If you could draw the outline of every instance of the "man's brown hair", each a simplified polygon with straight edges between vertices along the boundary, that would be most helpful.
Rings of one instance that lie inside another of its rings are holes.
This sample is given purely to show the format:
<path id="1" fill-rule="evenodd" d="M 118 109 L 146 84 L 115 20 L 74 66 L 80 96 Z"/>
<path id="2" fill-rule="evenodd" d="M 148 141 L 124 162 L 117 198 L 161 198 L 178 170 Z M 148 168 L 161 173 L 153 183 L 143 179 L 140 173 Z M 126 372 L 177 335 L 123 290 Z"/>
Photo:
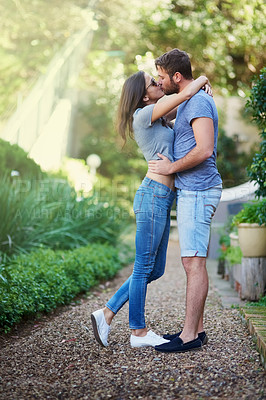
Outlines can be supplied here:
<path id="1" fill-rule="evenodd" d="M 193 79 L 191 65 L 189 57 L 187 53 L 176 48 L 168 52 L 163 54 L 155 60 L 155 64 L 156 68 L 159 66 L 168 74 L 171 79 L 175 73 L 178 72 L 186 79 L 189 80 Z"/>

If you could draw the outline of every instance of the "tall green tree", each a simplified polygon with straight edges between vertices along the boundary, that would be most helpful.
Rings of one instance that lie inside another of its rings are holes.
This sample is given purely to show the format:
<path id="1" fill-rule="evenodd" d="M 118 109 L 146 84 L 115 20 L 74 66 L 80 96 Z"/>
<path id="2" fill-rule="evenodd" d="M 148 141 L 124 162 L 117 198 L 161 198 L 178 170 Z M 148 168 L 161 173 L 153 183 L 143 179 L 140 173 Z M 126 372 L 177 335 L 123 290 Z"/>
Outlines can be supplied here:
<path id="1" fill-rule="evenodd" d="M 265 34 L 266 8 L 264 0 L 186 0 L 136 1 L 128 1 L 116 0 L 111 2 L 103 0 L 98 3 L 98 19 L 101 32 L 101 41 L 106 49 L 122 49 L 126 52 L 125 63 L 129 66 L 137 54 L 144 56 L 149 50 L 155 57 L 175 47 L 185 50 L 190 54 L 195 75 L 196 76 L 205 72 L 213 83 L 229 93 L 245 89 L 246 85 L 250 86 L 251 77 L 262 68 L 265 63 Z"/>
<path id="2" fill-rule="evenodd" d="M 126 4 L 121 0 L 116 0 L 111 3 L 106 0 L 102 0 L 97 4 L 96 17 L 99 28 L 94 37 L 93 48 L 89 55 L 83 77 L 90 102 L 83 110 L 83 114 L 88 122 L 88 134 L 83 141 L 81 157 L 85 158 L 89 151 L 101 155 L 102 163 L 99 172 L 112 179 L 123 173 L 127 176 L 137 174 L 142 177 L 145 172 L 145 164 L 135 145 L 131 141 L 121 152 L 121 145 L 113 124 L 121 88 L 125 78 L 140 67 L 150 72 L 154 69 L 154 57 L 173 47 L 184 48 L 190 53 L 195 76 L 205 72 L 214 84 L 216 91 L 219 87 L 223 93 L 243 88 L 244 82 L 248 83 L 251 70 L 262 63 L 263 53 L 259 54 L 262 42 L 262 34 L 258 36 L 252 31 L 248 37 L 243 35 L 243 21 L 251 21 L 259 9 L 263 10 L 262 2 L 251 2 L 248 6 L 245 0 L 241 11 L 240 3 L 220 2 L 213 0 L 185 1 L 156 0 L 152 3 L 146 0 L 129 0 Z M 219 138 L 218 165 L 226 186 L 234 186 L 247 180 L 245 166 L 251 161 L 249 155 L 238 152 L 237 145 L 221 128 Z M 249 59 L 245 56 L 240 64 L 235 63 L 233 55 L 241 51 L 250 54 Z M 259 45 L 251 52 L 249 51 L 252 41 Z M 261 14 L 257 22 L 260 27 L 263 22 Z M 233 40 L 232 31 L 233 29 L 235 40 Z M 257 54 L 253 61 L 253 54 Z"/>

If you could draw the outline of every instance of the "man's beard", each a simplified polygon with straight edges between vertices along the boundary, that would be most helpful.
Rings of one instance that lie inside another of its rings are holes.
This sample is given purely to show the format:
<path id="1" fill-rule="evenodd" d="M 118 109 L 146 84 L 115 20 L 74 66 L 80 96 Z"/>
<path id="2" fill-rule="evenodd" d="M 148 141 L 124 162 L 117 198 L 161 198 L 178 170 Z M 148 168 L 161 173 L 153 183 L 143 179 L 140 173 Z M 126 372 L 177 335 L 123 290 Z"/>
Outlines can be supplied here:
<path id="1" fill-rule="evenodd" d="M 179 93 L 180 91 L 180 87 L 178 83 L 176 83 L 171 79 L 170 79 L 171 81 L 171 85 L 167 88 L 164 90 L 163 90 L 165 94 L 166 95 L 170 95 L 175 93 Z"/>

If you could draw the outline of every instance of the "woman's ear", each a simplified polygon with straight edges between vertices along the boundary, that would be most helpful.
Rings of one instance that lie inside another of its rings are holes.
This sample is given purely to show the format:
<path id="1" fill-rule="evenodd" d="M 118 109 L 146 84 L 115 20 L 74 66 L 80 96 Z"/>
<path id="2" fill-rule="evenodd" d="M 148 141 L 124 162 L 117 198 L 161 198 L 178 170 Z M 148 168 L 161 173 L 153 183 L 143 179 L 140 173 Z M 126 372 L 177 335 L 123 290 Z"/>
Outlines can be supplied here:
<path id="1" fill-rule="evenodd" d="M 149 101 L 149 98 L 146 94 L 143 99 L 143 102 L 145 102 Z"/>

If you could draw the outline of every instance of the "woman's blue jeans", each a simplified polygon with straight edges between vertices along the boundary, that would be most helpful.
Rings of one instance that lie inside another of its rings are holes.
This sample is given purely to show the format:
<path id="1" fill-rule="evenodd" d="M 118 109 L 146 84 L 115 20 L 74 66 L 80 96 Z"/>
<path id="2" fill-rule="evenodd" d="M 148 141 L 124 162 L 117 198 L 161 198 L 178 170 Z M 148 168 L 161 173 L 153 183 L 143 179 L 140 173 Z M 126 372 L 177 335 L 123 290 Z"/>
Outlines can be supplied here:
<path id="1" fill-rule="evenodd" d="M 136 216 L 136 236 L 135 240 L 136 248 L 135 262 L 132 274 L 108 302 L 106 306 L 116 314 L 129 299 L 129 325 L 130 329 L 141 329 L 145 328 L 145 303 L 147 287 L 148 283 L 161 277 L 164 273 L 165 269 L 166 255 L 169 237 L 170 225 L 170 213 L 175 196 L 175 192 L 166 186 L 149 178 L 145 177 L 135 196 L 133 208 Z"/>

